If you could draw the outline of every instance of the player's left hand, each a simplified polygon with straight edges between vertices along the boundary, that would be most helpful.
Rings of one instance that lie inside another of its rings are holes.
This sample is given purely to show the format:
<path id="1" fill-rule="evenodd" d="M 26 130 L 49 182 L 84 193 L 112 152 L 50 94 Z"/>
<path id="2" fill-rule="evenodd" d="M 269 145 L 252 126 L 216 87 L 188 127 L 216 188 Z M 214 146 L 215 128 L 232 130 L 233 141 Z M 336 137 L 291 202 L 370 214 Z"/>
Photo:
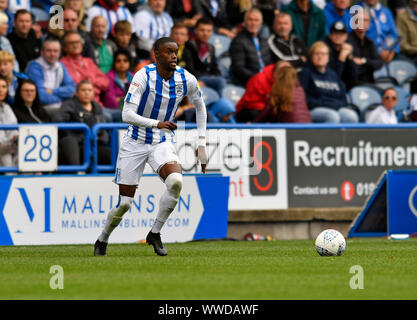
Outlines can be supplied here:
<path id="1" fill-rule="evenodd" d="M 204 146 L 198 146 L 198 147 L 196 151 L 197 161 L 197 165 L 201 164 L 202 172 L 205 173 L 206 171 L 206 167 L 208 159 L 207 156 L 206 151 L 206 147 Z"/>

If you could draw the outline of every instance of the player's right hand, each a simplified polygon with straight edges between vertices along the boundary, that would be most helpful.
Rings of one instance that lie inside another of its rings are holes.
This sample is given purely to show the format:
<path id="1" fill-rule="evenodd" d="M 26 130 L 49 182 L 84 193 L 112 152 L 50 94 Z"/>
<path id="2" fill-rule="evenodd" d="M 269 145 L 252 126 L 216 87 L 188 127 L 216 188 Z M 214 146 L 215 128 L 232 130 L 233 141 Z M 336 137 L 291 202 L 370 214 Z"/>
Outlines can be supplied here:
<path id="1" fill-rule="evenodd" d="M 167 121 L 165 122 L 159 121 L 157 127 L 159 129 L 165 130 L 169 130 L 173 131 L 177 129 L 177 124 L 171 121 Z"/>

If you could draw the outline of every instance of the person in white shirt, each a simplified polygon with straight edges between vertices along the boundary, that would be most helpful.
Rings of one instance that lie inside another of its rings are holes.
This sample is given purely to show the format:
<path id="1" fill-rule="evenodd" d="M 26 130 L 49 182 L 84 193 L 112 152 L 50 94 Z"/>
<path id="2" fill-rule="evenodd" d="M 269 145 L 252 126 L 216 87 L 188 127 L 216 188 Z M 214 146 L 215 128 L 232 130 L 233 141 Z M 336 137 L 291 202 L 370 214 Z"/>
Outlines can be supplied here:
<path id="1" fill-rule="evenodd" d="M 173 19 L 167 12 L 163 12 L 166 6 L 166 0 L 148 0 L 147 5 L 144 5 L 142 9 L 137 12 L 134 17 L 134 21 L 136 26 L 136 33 L 139 38 L 146 40 L 146 44 L 141 44 L 143 50 L 150 51 L 155 41 L 160 38 L 165 37 L 169 37 L 171 33 L 171 29 L 173 25 Z"/>
<path id="2" fill-rule="evenodd" d="M 382 96 L 383 100 L 382 105 L 371 111 L 366 115 L 366 123 L 371 124 L 397 124 L 398 122 L 396 114 L 394 109 L 397 104 L 398 98 L 396 90 L 393 88 L 389 88 L 384 91 Z"/>

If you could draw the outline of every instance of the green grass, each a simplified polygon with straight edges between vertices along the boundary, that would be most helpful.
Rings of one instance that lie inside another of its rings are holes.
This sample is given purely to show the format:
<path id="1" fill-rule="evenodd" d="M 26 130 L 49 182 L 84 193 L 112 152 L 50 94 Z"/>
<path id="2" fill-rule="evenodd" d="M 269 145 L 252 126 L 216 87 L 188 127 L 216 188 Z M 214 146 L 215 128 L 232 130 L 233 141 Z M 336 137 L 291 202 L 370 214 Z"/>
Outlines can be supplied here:
<path id="1" fill-rule="evenodd" d="M 195 242 L 180 244 L 166 244 L 169 254 L 165 257 L 157 257 L 150 246 L 142 244 L 118 245 L 110 244 L 108 248 L 109 257 L 92 257 L 93 245 L 51 246 L 30 246 L 0 247 L 0 299 L 275 299 L 417 299 L 417 240 L 395 241 L 384 239 L 356 239 L 347 241 L 347 249 L 341 257 L 320 257 L 316 252 L 312 241 L 273 241 L 261 242 L 227 241 Z M 64 290 L 52 290 L 49 285 L 52 276 L 49 272 L 51 265 L 61 265 L 64 270 Z M 349 272 L 352 265 L 361 265 L 364 271 L 364 290 L 352 290 L 349 285 L 352 276 Z"/>

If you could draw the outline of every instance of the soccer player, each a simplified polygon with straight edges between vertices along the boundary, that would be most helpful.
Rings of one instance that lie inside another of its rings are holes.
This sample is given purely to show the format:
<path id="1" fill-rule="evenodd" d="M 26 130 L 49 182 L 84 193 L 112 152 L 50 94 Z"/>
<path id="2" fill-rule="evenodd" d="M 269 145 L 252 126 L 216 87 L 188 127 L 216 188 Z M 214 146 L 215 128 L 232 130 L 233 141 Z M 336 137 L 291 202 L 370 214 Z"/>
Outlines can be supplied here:
<path id="1" fill-rule="evenodd" d="M 156 63 L 146 66 L 137 72 L 134 77 L 124 101 L 122 116 L 123 121 L 130 124 L 119 150 L 116 168 L 115 183 L 119 184 L 119 199 L 117 205 L 110 210 L 105 225 L 94 246 L 94 255 L 101 256 L 106 255 L 106 248 L 110 234 L 119 224 L 124 213 L 131 207 L 137 186 L 147 162 L 165 183 L 166 189 L 159 202 L 159 208 L 155 222 L 146 238 L 146 242 L 153 247 L 156 255 L 165 256 L 167 252 L 161 241 L 160 231 L 168 217 L 174 209 L 178 201 L 182 186 L 182 169 L 173 142 L 174 131 L 178 127 L 173 121 L 178 105 L 186 95 L 196 107 L 198 141 L 196 155 L 204 174 L 207 161 L 205 136 L 206 126 L 206 108 L 196 78 L 184 69 L 177 65 L 178 46 L 172 38 L 164 37 L 157 40 L 154 44 Z"/>

